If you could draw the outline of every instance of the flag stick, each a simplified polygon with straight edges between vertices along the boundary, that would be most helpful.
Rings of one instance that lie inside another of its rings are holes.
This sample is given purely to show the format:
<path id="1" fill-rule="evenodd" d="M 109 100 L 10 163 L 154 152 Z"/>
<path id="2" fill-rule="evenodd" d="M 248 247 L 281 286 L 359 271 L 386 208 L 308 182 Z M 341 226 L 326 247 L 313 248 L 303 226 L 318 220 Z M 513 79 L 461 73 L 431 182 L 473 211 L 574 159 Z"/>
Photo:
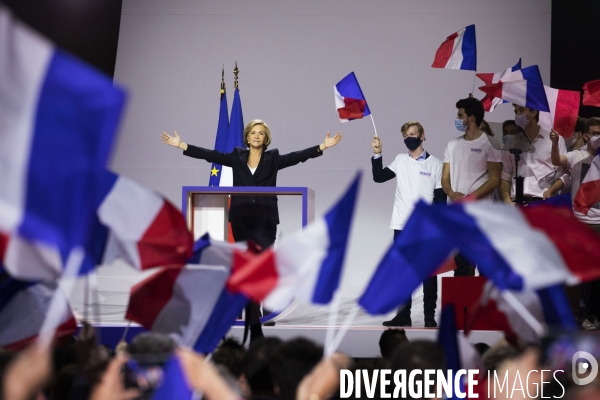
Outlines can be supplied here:
<path id="1" fill-rule="evenodd" d="M 529 311 L 511 292 L 505 290 L 500 292 L 504 298 L 519 315 L 536 333 L 539 337 L 543 336 L 546 332 L 545 328 L 538 321 Z"/>
<path id="2" fill-rule="evenodd" d="M 60 320 L 62 315 L 65 310 L 65 304 L 62 300 L 61 292 L 61 285 L 57 285 L 57 289 L 52 298 L 48 311 L 38 335 L 37 343 L 42 347 L 49 347 L 55 334 L 57 328 L 60 324 Z M 71 295 L 76 279 L 85 255 L 84 250 L 80 247 L 72 249 L 69 254 L 63 274 L 60 280 L 66 299 L 66 303 L 68 307 L 68 300 Z"/>
<path id="3" fill-rule="evenodd" d="M 473 93 L 475 88 L 476 80 L 477 79 L 476 72 L 474 73 L 474 77 L 472 89 L 469 95 L 469 97 L 473 97 Z"/>
<path id="4" fill-rule="evenodd" d="M 331 346 L 334 340 L 335 326 L 337 320 L 337 316 L 339 309 L 339 297 L 336 292 L 332 303 L 329 310 L 328 327 L 326 333 L 325 348 L 324 357 L 328 356 L 327 355 L 327 351 Z"/>
<path id="5" fill-rule="evenodd" d="M 338 333 L 335 337 L 333 341 L 325 350 L 325 356 L 330 357 L 338 348 L 346 333 L 353 321 L 357 314 L 359 309 L 356 303 L 354 303 L 349 313 L 346 317 Z"/>
<path id="6" fill-rule="evenodd" d="M 126 341 L 126 337 L 128 332 L 131 325 L 131 321 L 128 321 L 128 323 L 125 329 L 121 339 L 120 342 L 124 342 Z"/>
<path id="7" fill-rule="evenodd" d="M 372 114 L 370 114 L 370 115 L 374 129 L 375 134 L 376 138 L 378 136 L 377 133 L 377 132 L 374 121 Z"/>

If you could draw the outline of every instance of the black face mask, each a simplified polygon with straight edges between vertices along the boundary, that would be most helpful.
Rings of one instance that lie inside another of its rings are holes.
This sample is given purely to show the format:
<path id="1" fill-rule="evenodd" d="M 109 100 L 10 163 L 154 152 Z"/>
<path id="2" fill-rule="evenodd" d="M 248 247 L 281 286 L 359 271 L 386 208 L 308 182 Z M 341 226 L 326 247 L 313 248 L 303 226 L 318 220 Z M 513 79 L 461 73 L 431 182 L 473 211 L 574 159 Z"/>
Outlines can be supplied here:
<path id="1" fill-rule="evenodd" d="M 407 148 L 411 151 L 415 150 L 417 148 L 421 145 L 422 141 L 422 139 L 415 137 L 408 137 L 404 139 L 404 142 Z"/>

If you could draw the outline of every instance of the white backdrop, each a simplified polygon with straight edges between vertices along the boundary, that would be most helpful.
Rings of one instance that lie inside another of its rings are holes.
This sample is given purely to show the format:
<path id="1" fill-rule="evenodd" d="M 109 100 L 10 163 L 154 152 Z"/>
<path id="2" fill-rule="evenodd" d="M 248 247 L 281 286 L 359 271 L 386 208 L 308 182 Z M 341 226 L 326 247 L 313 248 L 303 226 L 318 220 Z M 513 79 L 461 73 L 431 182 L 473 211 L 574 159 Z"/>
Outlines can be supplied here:
<path id="1" fill-rule="evenodd" d="M 342 287 L 345 298 L 358 296 L 393 237 L 389 227 L 395 183 L 374 184 L 370 170 L 372 126 L 369 119 L 340 124 L 334 105 L 332 86 L 350 71 L 356 73 L 374 117 L 383 144 L 384 164 L 391 162 L 397 153 L 406 151 L 398 129 L 407 120 L 419 120 L 426 130 L 425 150 L 442 159 L 446 143 L 460 134 L 454 129 L 455 101 L 468 95 L 474 84 L 474 72 L 430 68 L 436 50 L 447 36 L 471 23 L 476 25 L 479 72 L 500 72 L 522 58 L 523 66 L 538 64 L 545 81 L 549 84 L 551 1 L 491 0 L 391 0 L 372 2 L 354 0 L 260 1 L 124 0 L 114 80 L 129 89 L 128 107 L 110 165 L 112 169 L 162 193 L 180 206 L 182 185 L 207 185 L 210 164 L 187 157 L 160 142 L 160 132 L 177 130 L 185 142 L 213 148 L 217 126 L 221 65 L 225 62 L 228 97 L 231 107 L 234 61 L 238 62 L 244 119 L 262 118 L 269 123 L 273 134 L 273 146 L 285 153 L 321 143 L 327 131 L 342 131 L 344 138 L 340 145 L 325 152 L 325 156 L 280 172 L 278 182 L 279 186 L 309 186 L 316 191 L 316 216 L 322 215 L 345 188 L 357 170 L 365 171 Z M 485 118 L 498 123 L 512 117 L 512 107 L 506 104 Z M 119 265 L 100 271 L 115 282 L 121 273 L 135 279 Z M 474 95 L 480 99 L 484 95 L 477 89 Z"/>

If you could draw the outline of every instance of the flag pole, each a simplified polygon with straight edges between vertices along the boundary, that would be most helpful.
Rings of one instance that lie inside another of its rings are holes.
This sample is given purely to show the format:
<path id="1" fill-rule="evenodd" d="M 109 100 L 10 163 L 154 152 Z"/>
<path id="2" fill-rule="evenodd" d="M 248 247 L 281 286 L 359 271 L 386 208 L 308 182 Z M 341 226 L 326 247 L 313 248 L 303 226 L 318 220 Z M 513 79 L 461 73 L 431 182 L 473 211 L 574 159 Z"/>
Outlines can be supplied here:
<path id="1" fill-rule="evenodd" d="M 80 247 L 75 247 L 70 252 L 65 265 L 65 269 L 62 276 L 57 284 L 56 290 L 52 297 L 45 319 L 39 331 L 37 342 L 41 347 L 49 347 L 53 339 L 57 329 L 60 325 L 60 320 L 65 310 L 65 305 L 62 301 L 61 291 L 62 289 L 66 300 L 66 306 L 69 307 L 68 299 L 70 298 L 73 288 L 83 261 L 85 256 L 84 250 Z"/>
<path id="2" fill-rule="evenodd" d="M 374 121 L 373 116 L 371 113 L 370 115 L 374 129 L 375 134 L 376 138 L 378 136 L 377 133 L 377 132 Z"/>
<path id="3" fill-rule="evenodd" d="M 335 353 L 353 321 L 358 313 L 359 309 L 358 304 L 354 303 L 349 313 L 346 317 L 338 333 L 335 337 L 330 345 L 325 348 L 325 356 L 329 357 Z"/>
<path id="4" fill-rule="evenodd" d="M 506 290 L 502 290 L 501 294 L 504 298 L 519 315 L 536 333 L 540 337 L 546 333 L 546 329 L 539 322 L 521 302 L 510 292 Z"/>
<path id="5" fill-rule="evenodd" d="M 335 338 L 334 336 L 335 330 L 335 325 L 337 318 L 339 307 L 339 295 L 336 293 L 334 296 L 333 302 L 331 303 L 329 311 L 328 325 L 326 333 L 324 357 L 328 357 L 329 355 L 327 350 L 331 348 Z"/>

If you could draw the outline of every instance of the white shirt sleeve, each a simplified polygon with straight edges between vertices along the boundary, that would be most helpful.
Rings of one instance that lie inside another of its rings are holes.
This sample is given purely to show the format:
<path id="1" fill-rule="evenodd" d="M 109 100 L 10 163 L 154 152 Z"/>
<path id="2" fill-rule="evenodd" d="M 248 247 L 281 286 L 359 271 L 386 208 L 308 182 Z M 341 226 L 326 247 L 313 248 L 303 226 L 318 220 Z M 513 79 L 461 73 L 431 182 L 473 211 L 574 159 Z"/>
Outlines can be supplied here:
<path id="1" fill-rule="evenodd" d="M 501 179 L 512 183 L 513 171 L 514 166 L 513 164 L 513 160 L 510 156 L 511 153 L 508 151 L 501 151 L 502 160 L 502 164 Z"/>

